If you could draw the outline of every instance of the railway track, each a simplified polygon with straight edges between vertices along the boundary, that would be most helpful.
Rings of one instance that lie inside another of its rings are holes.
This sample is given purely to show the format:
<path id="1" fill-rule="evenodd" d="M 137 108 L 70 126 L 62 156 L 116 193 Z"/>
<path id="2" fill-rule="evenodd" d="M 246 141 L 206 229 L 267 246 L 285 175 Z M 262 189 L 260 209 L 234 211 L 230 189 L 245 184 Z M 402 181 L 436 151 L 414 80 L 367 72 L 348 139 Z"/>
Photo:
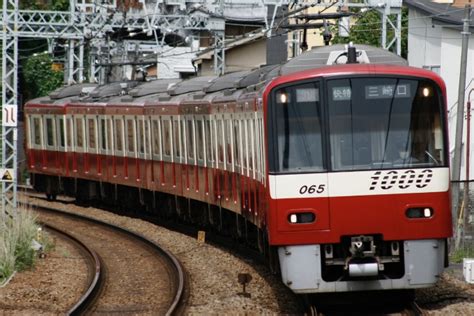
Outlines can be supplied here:
<path id="1" fill-rule="evenodd" d="M 102 265 L 95 264 L 95 270 L 100 272 L 100 276 L 93 276 L 97 281 L 94 287 L 89 286 L 85 294 L 70 311 L 71 314 L 119 313 L 124 314 L 153 314 L 168 315 L 177 314 L 183 308 L 182 304 L 185 291 L 184 286 L 185 282 L 183 269 L 178 261 L 174 256 L 151 241 L 128 230 L 90 218 L 64 212 L 54 209 L 35 207 L 39 220 L 53 226 L 66 230 L 98 253 Z"/>
<path id="2" fill-rule="evenodd" d="M 372 292 L 350 293 L 350 295 L 328 294 L 316 296 L 306 301 L 307 310 L 306 314 L 313 316 L 344 316 L 348 315 L 357 316 L 381 316 L 385 315 L 396 316 L 420 316 L 424 315 L 422 310 L 414 300 L 414 298 L 409 292 L 399 291 L 393 291 L 393 295 L 385 292 Z"/>
<path id="3" fill-rule="evenodd" d="M 100 259 L 96 252 L 77 238 L 70 234 L 54 226 L 44 223 L 40 223 L 46 231 L 73 244 L 80 252 L 85 260 L 88 267 L 88 277 L 87 286 L 83 295 L 79 299 L 67 312 L 68 315 L 75 315 L 85 311 L 94 300 L 103 285 L 103 279 L 101 274 L 103 270 Z"/>

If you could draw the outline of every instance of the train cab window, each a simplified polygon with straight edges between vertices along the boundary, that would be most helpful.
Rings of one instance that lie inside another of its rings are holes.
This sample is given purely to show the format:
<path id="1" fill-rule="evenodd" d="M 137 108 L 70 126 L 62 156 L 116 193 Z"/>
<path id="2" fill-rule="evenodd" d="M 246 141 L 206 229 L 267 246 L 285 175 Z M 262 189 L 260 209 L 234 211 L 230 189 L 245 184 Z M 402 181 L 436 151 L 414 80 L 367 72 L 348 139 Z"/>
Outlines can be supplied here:
<path id="1" fill-rule="evenodd" d="M 331 162 L 333 170 L 352 170 L 406 168 L 440 166 L 444 166 L 447 160 L 444 140 L 442 136 L 442 102 L 437 89 L 434 84 L 423 80 L 379 77 L 381 78 L 357 78 L 332 80 L 328 81 L 328 102 Z"/>
<path id="2" fill-rule="evenodd" d="M 312 82 L 289 86 L 278 89 L 273 92 L 272 99 L 268 113 L 269 116 L 268 121 L 274 123 L 269 125 L 269 142 L 270 162 L 269 169 L 273 172 L 295 173 L 304 172 L 319 172 L 324 170 L 323 163 L 323 153 L 321 119 L 322 121 L 319 82 Z"/>
<path id="3" fill-rule="evenodd" d="M 130 119 L 127 119 L 126 122 L 127 143 L 127 147 L 128 153 L 134 155 L 135 153 L 135 124 L 134 120 Z"/>
<path id="4" fill-rule="evenodd" d="M 57 137 L 59 144 L 58 142 L 59 147 L 63 149 L 66 147 L 65 140 L 65 121 L 63 117 L 59 117 L 57 120 Z"/>
<path id="5" fill-rule="evenodd" d="M 40 118 L 38 117 L 34 117 L 33 120 L 33 132 L 34 134 L 32 138 L 33 138 L 34 142 L 35 145 L 40 146 L 42 145 L 42 123 Z"/>
<path id="6" fill-rule="evenodd" d="M 75 121 L 76 139 L 76 149 L 82 149 L 84 144 L 84 134 L 83 119 L 80 117 L 76 117 Z"/>
<path id="7" fill-rule="evenodd" d="M 88 133 L 88 144 L 89 150 L 96 150 L 97 146 L 96 145 L 96 136 L 97 138 L 95 119 L 93 118 L 88 118 L 87 121 L 87 125 L 88 125 L 87 129 Z"/>
<path id="8" fill-rule="evenodd" d="M 115 126 L 114 130 L 115 144 L 115 150 L 120 152 L 123 151 L 124 147 L 123 143 L 124 139 L 124 133 L 123 124 L 123 120 L 119 118 L 117 118 L 114 120 Z"/>
<path id="9" fill-rule="evenodd" d="M 45 119 L 46 137 L 46 145 L 49 146 L 55 146 L 55 127 L 53 118 L 47 118 Z"/>

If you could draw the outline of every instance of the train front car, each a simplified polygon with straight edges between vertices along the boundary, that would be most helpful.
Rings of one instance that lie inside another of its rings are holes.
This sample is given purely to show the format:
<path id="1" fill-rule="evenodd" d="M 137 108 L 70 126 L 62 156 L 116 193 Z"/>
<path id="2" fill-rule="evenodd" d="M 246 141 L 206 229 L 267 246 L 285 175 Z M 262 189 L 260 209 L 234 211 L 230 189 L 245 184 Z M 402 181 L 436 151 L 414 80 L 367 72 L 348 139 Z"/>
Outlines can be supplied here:
<path id="1" fill-rule="evenodd" d="M 452 234 L 449 183 L 449 173 L 444 83 L 435 73 L 403 66 L 363 65 L 345 65 L 328 67 L 280 77 L 269 85 L 264 95 L 268 160 L 269 199 L 268 227 L 271 244 L 277 246 L 283 282 L 296 293 L 340 292 L 369 290 L 406 289 L 431 286 L 437 281 L 447 262 L 447 240 Z"/>

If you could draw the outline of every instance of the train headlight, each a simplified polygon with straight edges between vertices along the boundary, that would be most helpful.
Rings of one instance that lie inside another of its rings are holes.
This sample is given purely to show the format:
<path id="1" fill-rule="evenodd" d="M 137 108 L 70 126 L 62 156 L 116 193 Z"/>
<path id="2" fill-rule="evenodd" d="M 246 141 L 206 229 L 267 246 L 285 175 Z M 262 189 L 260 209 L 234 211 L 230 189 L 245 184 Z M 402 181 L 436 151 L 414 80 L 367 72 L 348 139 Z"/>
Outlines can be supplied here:
<path id="1" fill-rule="evenodd" d="M 293 224 L 311 223 L 315 221 L 316 219 L 316 217 L 314 213 L 310 212 L 301 212 L 297 213 L 293 213 L 289 214 L 288 219 L 289 222 Z"/>
<path id="2" fill-rule="evenodd" d="M 432 209 L 428 207 L 417 207 L 415 208 L 408 208 L 406 211 L 406 216 L 409 218 L 430 218 L 432 217 L 434 213 L 433 209 Z"/>

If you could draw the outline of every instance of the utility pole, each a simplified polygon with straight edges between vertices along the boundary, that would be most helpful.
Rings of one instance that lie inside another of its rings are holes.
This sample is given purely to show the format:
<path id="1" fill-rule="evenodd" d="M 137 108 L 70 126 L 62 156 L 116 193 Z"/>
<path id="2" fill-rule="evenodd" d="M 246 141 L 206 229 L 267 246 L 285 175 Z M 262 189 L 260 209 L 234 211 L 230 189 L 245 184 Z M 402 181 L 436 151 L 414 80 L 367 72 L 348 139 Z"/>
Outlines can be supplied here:
<path id="1" fill-rule="evenodd" d="M 459 200 L 461 166 L 462 144 L 463 130 L 465 94 L 467 60 L 468 48 L 470 32 L 469 31 L 471 7 L 468 3 L 465 7 L 463 22 L 461 55 L 460 74 L 458 92 L 458 99 L 456 123 L 455 145 L 452 172 L 452 181 L 457 183 L 453 187 L 453 200 L 455 203 L 455 207 L 457 210 L 456 214 L 458 215 L 457 221 L 455 245 L 456 250 L 459 246 L 462 234 L 463 220 L 464 216 L 462 214 L 464 213 L 462 209 L 465 206 Z M 463 190 L 467 190 L 466 186 Z"/>

